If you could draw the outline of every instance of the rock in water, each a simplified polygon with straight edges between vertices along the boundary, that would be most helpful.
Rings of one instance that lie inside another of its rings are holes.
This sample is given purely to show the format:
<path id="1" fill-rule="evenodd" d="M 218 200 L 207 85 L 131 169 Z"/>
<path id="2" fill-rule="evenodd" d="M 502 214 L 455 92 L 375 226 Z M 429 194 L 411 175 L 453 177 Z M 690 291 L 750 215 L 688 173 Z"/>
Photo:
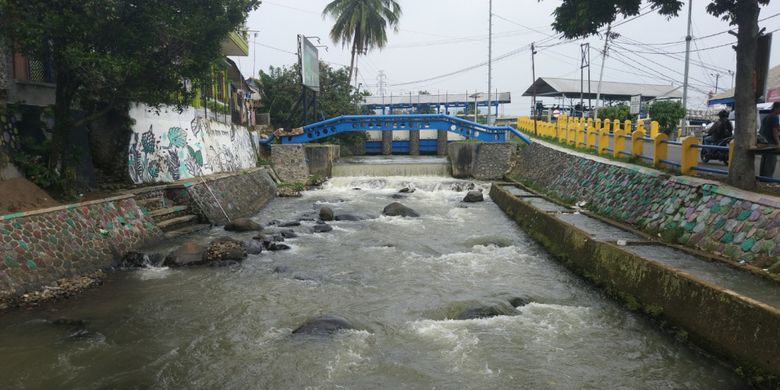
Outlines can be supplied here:
<path id="1" fill-rule="evenodd" d="M 296 227 L 301 225 L 300 221 L 292 221 L 288 222 L 284 222 L 279 224 L 278 226 L 281 227 L 285 228 L 286 227 Z"/>
<path id="2" fill-rule="evenodd" d="M 285 244 L 280 243 L 276 242 L 270 242 L 265 248 L 269 251 L 276 251 L 287 250 L 291 249 L 291 247 Z"/>
<path id="3" fill-rule="evenodd" d="M 480 202 L 484 201 L 484 197 L 482 192 L 480 191 L 474 190 L 470 190 L 466 195 L 463 200 L 463 202 L 473 203 L 474 202 Z"/>
<path id="4" fill-rule="evenodd" d="M 333 221 L 334 217 L 334 213 L 332 209 L 328 207 L 322 207 L 319 212 L 319 216 L 322 221 Z"/>
<path id="5" fill-rule="evenodd" d="M 246 249 L 247 254 L 252 255 L 260 254 L 263 251 L 264 247 L 261 241 L 259 241 L 255 239 L 250 239 L 252 240 L 248 240 L 244 241 L 244 245 Z"/>
<path id="6" fill-rule="evenodd" d="M 225 225 L 224 230 L 232 232 L 241 232 L 258 231 L 262 231 L 263 227 L 250 219 L 246 218 L 239 218 L 232 221 Z"/>
<path id="7" fill-rule="evenodd" d="M 204 263 L 204 256 L 206 249 L 204 246 L 194 241 L 187 241 L 174 251 L 168 254 L 163 263 L 166 266 L 177 267 L 184 266 L 199 265 Z"/>
<path id="8" fill-rule="evenodd" d="M 225 237 L 219 238 L 211 242 L 208 247 L 204 256 L 204 260 L 208 263 L 218 261 L 233 260 L 240 261 L 246 258 L 248 254 L 244 242 Z"/>
<path id="9" fill-rule="evenodd" d="M 300 334 L 319 335 L 332 334 L 338 331 L 345 330 L 356 329 L 348 320 L 338 316 L 327 315 L 308 320 L 293 331 L 292 334 Z"/>
<path id="10" fill-rule="evenodd" d="M 325 224 L 317 224 L 312 227 L 312 232 L 315 233 L 324 233 L 329 232 L 333 230 L 333 227 L 329 225 Z"/>
<path id="11" fill-rule="evenodd" d="M 335 216 L 335 220 L 338 221 L 360 221 L 364 219 L 359 216 L 348 214 L 343 214 Z"/>
<path id="12" fill-rule="evenodd" d="M 149 261 L 148 256 L 142 253 L 138 252 L 131 251 L 124 254 L 121 261 L 119 265 L 120 268 L 137 268 L 144 267 Z"/>
<path id="13" fill-rule="evenodd" d="M 485 318 L 506 315 L 513 315 L 517 314 L 516 310 L 511 305 L 501 303 L 503 304 L 498 304 L 480 305 L 472 306 L 460 312 L 455 318 L 457 320 L 463 320 Z"/>
<path id="14" fill-rule="evenodd" d="M 411 193 L 415 192 L 415 188 L 411 187 L 412 186 L 409 186 L 405 187 L 400 190 L 399 189 L 399 193 Z"/>
<path id="15" fill-rule="evenodd" d="M 416 217 L 421 216 L 417 212 L 410 208 L 398 202 L 395 202 L 390 204 L 383 209 L 383 215 L 388 216 Z"/>

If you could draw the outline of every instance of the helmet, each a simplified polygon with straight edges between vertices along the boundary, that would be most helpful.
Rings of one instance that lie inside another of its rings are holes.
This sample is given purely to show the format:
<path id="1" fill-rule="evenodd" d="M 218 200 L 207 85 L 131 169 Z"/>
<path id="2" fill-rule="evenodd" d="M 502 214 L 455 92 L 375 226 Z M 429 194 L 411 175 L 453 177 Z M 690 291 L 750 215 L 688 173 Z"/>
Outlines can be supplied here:
<path id="1" fill-rule="evenodd" d="M 718 113 L 718 117 L 721 118 L 727 118 L 729 116 L 729 112 L 726 110 L 722 110 Z"/>

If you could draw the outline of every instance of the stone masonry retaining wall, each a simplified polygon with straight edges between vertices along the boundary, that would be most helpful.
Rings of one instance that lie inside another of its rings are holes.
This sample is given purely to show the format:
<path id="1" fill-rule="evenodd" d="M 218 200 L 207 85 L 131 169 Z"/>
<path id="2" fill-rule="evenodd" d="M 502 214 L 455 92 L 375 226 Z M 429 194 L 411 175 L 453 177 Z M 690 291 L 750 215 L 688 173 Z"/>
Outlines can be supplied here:
<path id="1" fill-rule="evenodd" d="M 452 142 L 447 145 L 447 152 L 451 165 L 452 171 L 452 175 L 457 178 L 472 178 L 480 180 L 494 180 L 503 178 L 510 170 L 512 159 L 512 155 L 517 145 L 509 143 L 469 142 Z"/>
<path id="2" fill-rule="evenodd" d="M 166 192 L 173 200 L 180 204 L 187 204 L 213 224 L 222 225 L 228 222 L 223 211 L 232 219 L 252 216 L 261 210 L 265 205 L 276 197 L 276 186 L 267 168 L 256 168 L 239 173 L 210 176 L 206 180 L 206 184 L 197 179 L 169 188 Z"/>
<path id="3" fill-rule="evenodd" d="M 304 183 L 308 181 L 310 175 L 317 175 L 329 178 L 332 174 L 333 163 L 340 158 L 340 147 L 337 145 L 276 144 L 272 146 L 272 163 L 275 171 L 281 180 L 288 182 L 299 182 Z"/>
<path id="4" fill-rule="evenodd" d="M 28 212 L 0 216 L 0 301 L 44 286 L 61 278 L 84 274 L 109 266 L 124 253 L 136 247 L 161 238 L 162 233 L 140 209 L 131 194 L 108 199 Z"/>
<path id="5" fill-rule="evenodd" d="M 633 225 L 648 233 L 659 234 L 667 240 L 764 268 L 777 267 L 780 261 L 780 199 L 768 196 L 736 190 L 716 182 L 687 177 L 671 176 L 655 170 L 620 163 L 567 150 L 544 143 L 536 142 L 522 148 L 515 160 L 516 164 L 510 176 L 569 203 L 587 201 L 586 208 L 611 219 Z"/>

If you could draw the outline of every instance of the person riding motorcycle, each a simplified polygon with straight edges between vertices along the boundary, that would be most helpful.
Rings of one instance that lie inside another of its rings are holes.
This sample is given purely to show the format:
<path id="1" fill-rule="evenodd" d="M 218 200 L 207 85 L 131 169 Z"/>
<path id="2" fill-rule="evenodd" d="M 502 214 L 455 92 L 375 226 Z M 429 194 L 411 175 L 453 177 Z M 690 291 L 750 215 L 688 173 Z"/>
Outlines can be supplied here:
<path id="1" fill-rule="evenodd" d="M 708 129 L 704 141 L 705 144 L 711 144 L 718 145 L 725 140 L 732 137 L 733 133 L 733 126 L 728 118 L 729 114 L 727 110 L 721 110 L 718 114 L 719 119 Z"/>

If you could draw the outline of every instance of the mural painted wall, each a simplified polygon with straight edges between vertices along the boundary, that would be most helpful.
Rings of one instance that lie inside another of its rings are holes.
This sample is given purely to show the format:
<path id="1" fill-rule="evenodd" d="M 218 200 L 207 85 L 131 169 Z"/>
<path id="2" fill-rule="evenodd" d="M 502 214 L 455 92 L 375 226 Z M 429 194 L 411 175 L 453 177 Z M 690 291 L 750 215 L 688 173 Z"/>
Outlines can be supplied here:
<path id="1" fill-rule="evenodd" d="M 154 182 L 169 182 L 222 172 L 233 172 L 256 166 L 256 154 L 249 131 L 245 127 L 228 124 L 208 119 L 202 111 L 189 107 L 180 113 L 172 108 L 156 110 L 141 104 L 131 106 L 130 115 L 135 121 L 128 154 L 128 170 L 131 178 L 136 184 Z"/>

